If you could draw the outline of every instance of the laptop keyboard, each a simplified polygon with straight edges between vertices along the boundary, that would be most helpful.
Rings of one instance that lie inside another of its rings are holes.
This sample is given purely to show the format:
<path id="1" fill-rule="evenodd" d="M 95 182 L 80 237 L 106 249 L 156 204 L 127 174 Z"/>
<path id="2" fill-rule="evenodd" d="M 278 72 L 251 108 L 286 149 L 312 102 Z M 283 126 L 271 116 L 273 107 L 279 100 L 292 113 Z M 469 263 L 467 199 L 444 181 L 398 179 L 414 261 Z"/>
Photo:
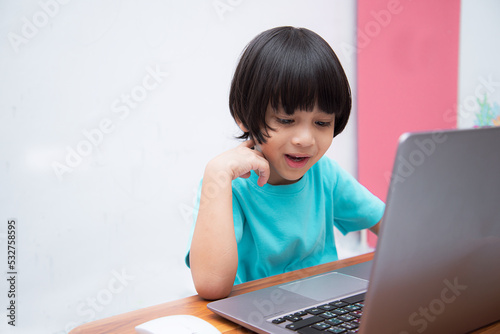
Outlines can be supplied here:
<path id="1" fill-rule="evenodd" d="M 288 329 L 300 334 L 340 333 L 344 334 L 353 333 L 357 333 L 359 328 L 362 311 L 364 305 L 365 293 L 363 293 L 346 298 L 303 310 L 289 315 L 272 320 L 272 323 Z"/>

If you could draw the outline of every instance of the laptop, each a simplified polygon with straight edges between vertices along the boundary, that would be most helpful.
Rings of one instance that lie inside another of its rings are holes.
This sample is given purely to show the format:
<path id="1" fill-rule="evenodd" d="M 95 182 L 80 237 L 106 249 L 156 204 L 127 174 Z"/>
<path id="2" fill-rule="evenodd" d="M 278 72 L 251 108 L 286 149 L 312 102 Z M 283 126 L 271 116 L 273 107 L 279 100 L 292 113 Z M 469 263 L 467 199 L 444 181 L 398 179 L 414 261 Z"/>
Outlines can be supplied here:
<path id="1" fill-rule="evenodd" d="M 394 333 L 398 334 L 421 333 L 464 333 L 500 320 L 500 128 L 487 128 L 404 134 L 400 138 L 394 164 L 383 222 L 373 260 L 345 268 L 209 303 L 208 308 L 219 315 L 258 333 L 292 334 L 329 333 Z"/>

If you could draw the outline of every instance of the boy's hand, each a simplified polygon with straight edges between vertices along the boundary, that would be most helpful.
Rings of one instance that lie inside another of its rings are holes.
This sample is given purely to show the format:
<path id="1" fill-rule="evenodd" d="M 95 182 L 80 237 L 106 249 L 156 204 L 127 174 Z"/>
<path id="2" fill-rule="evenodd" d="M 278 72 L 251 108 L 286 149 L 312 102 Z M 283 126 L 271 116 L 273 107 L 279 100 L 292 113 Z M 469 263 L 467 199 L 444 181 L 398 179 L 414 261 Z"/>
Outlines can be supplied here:
<path id="1" fill-rule="evenodd" d="M 238 177 L 247 178 L 251 175 L 251 171 L 254 170 L 259 174 L 258 185 L 262 186 L 267 183 L 270 175 L 270 169 L 268 161 L 265 158 L 262 153 L 252 148 L 256 145 L 253 139 L 244 142 L 232 149 L 223 153 L 211 160 L 206 167 L 214 173 L 227 172 L 232 181 Z"/>

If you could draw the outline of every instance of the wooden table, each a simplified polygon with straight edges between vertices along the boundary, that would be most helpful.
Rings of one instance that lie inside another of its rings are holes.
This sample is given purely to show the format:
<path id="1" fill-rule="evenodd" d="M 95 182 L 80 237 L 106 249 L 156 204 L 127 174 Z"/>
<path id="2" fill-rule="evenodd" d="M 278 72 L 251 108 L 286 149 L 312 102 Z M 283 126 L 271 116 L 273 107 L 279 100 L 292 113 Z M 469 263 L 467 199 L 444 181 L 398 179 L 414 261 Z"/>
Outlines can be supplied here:
<path id="1" fill-rule="evenodd" d="M 251 333 L 250 331 L 215 314 L 206 308 L 208 301 L 204 300 L 198 296 L 192 296 L 186 298 L 122 314 L 88 323 L 75 328 L 69 334 L 90 333 L 114 333 L 135 334 L 135 326 L 150 320 L 170 315 L 180 315 L 184 314 L 193 315 L 203 319 L 211 323 L 223 334 L 232 334 Z M 373 252 L 355 257 L 299 270 L 286 273 L 254 281 L 241 284 L 234 287 L 231 296 L 234 296 L 262 288 L 275 285 L 341 268 L 347 266 L 371 260 L 373 257 Z M 472 333 L 478 333 L 489 334 L 500 333 L 500 321 L 475 331 Z"/>

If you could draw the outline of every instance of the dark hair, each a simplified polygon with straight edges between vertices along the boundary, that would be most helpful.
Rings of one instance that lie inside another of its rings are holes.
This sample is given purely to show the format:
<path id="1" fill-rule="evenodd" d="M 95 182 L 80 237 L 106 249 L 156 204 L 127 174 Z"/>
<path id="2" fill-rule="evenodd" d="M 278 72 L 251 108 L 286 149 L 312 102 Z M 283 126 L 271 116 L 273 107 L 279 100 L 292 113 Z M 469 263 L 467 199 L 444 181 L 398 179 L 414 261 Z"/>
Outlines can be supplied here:
<path id="1" fill-rule="evenodd" d="M 346 125 L 350 114 L 351 106 L 351 93 L 347 78 L 338 58 L 326 41 L 317 34 L 305 28 L 287 27 L 274 28 L 263 32 L 254 38 L 247 46 L 243 52 L 234 74 L 230 89 L 229 104 L 231 114 L 235 120 L 238 120 L 249 130 L 237 138 L 246 139 L 252 137 L 259 143 L 265 143 L 270 136 L 268 131 L 273 129 L 265 122 L 266 111 L 269 104 L 276 110 L 281 106 L 288 115 L 292 115 L 297 109 L 312 111 L 316 102 L 320 109 L 326 113 L 335 115 L 334 130 L 334 137 L 342 132 Z"/>

